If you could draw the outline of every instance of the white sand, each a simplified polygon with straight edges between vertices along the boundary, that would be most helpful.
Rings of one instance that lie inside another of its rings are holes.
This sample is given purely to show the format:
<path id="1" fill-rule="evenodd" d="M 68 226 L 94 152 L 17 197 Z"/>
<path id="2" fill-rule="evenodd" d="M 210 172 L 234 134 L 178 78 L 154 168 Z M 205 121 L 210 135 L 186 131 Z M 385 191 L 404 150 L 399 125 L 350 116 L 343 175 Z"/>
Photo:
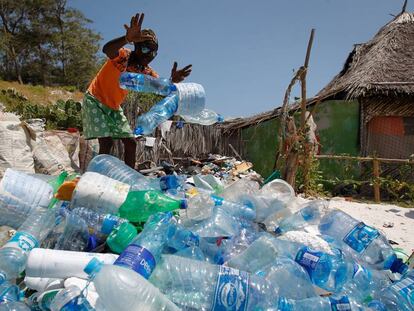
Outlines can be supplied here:
<path id="1" fill-rule="evenodd" d="M 408 256 L 414 251 L 414 208 L 404 208 L 394 205 L 351 202 L 347 201 L 344 198 L 336 197 L 329 200 L 329 208 L 337 208 L 349 214 L 353 217 L 361 221 L 382 231 L 388 239 L 398 243 L 398 245 L 392 244 L 393 248 L 402 248 Z M 292 207 L 293 211 L 299 208 L 301 203 L 306 203 L 308 200 L 297 196 L 296 203 Z M 385 227 L 384 224 L 393 224 L 393 227 Z"/>

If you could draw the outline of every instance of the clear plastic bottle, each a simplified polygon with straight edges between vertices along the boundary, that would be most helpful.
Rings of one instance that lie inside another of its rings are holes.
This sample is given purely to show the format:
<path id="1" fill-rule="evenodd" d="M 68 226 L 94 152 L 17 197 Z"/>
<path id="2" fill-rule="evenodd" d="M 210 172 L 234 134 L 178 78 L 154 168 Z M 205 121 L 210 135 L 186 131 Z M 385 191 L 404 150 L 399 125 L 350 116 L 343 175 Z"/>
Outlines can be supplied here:
<path id="1" fill-rule="evenodd" d="M 298 300 L 317 296 L 312 283 L 306 270 L 293 260 L 286 257 L 276 257 L 271 264 L 260 271 L 254 272 L 256 274 L 265 278 L 270 283 L 277 287 L 279 295 L 286 298 Z M 285 285 L 289 284 L 289 286 Z"/>
<path id="2" fill-rule="evenodd" d="M 106 310 L 129 311 L 179 311 L 180 309 L 173 303 L 154 286 L 143 277 L 141 275 L 131 272 L 131 270 L 117 265 L 105 265 L 97 260 L 92 260 L 85 268 L 85 272 L 89 274 L 93 282 L 99 297 L 97 304 L 102 306 Z"/>
<path id="3" fill-rule="evenodd" d="M 176 83 L 175 85 L 177 89 L 175 93 L 177 94 L 179 99 L 178 104 L 178 108 L 176 114 L 181 116 L 182 115 L 191 116 L 199 114 L 205 107 L 205 100 L 206 96 L 205 91 L 202 85 L 195 83 Z"/>
<path id="4" fill-rule="evenodd" d="M 164 293 L 175 303 L 180 307 L 184 308 L 199 310 L 264 310 L 269 307 L 277 305 L 278 299 L 277 291 L 264 278 L 241 271 L 223 266 L 213 265 L 209 263 L 173 255 L 163 255 L 161 263 L 157 267 L 151 277 L 150 281 Z"/>
<path id="5" fill-rule="evenodd" d="M 25 303 L 17 301 L 13 302 L 11 302 L 0 304 L 0 311 L 31 311 L 31 307 L 30 309 Z"/>
<path id="6" fill-rule="evenodd" d="M 308 272 L 310 278 L 314 284 L 328 291 L 337 292 L 341 290 L 346 281 L 350 279 L 350 265 L 339 256 L 335 256 L 319 251 L 310 249 L 306 246 L 296 243 L 275 238 L 268 234 L 264 234 L 256 240 L 245 250 L 238 255 L 225 262 L 228 266 L 249 271 L 260 271 L 264 267 L 272 263 L 275 257 L 279 256 L 286 257 L 296 261 L 300 265 Z"/>
<path id="7" fill-rule="evenodd" d="M 301 206 L 300 210 L 288 217 L 284 219 L 279 223 L 278 227 L 274 228 L 274 234 L 281 234 L 288 231 L 295 230 L 302 228 L 306 226 L 311 225 L 318 224 L 323 215 L 327 212 L 328 205 L 327 201 L 321 200 L 315 200 L 317 201 L 312 201 Z"/>
<path id="8" fill-rule="evenodd" d="M 250 206 L 225 200 L 218 196 L 201 193 L 193 197 L 188 200 L 188 205 L 186 209 L 184 214 L 191 220 L 197 221 L 205 219 L 211 217 L 213 212 L 214 207 L 220 208 L 224 210 L 228 213 L 236 217 L 244 218 L 250 220 L 254 220 L 256 216 L 255 210 Z"/>
<path id="9" fill-rule="evenodd" d="M 25 221 L 30 213 L 35 210 L 39 208 L 38 206 L 30 205 L 24 202 L 7 192 L 0 191 L 0 225 L 6 225 L 12 227 L 16 229 Z"/>
<path id="10" fill-rule="evenodd" d="M 38 247 L 53 227 L 55 222 L 55 210 L 42 208 L 31 213 L 24 223 L 20 227 L 16 233 L 0 250 L 0 284 L 3 280 L 7 280 L 17 278 L 19 275 L 25 268 L 29 252 L 34 248 Z"/>
<path id="11" fill-rule="evenodd" d="M 161 255 L 161 253 L 170 236 L 173 232 L 171 230 L 171 225 L 172 213 L 158 213 L 151 216 L 146 223 L 142 232 L 138 234 L 120 255 L 113 265 L 117 265 L 126 267 L 136 272 L 145 278 L 148 279 L 155 267 Z"/>
<path id="12" fill-rule="evenodd" d="M 282 298 L 279 301 L 278 311 L 340 311 L 356 311 L 371 310 L 361 306 L 353 300 L 346 296 L 338 297 L 332 296 L 330 297 L 315 297 L 299 300 L 297 300 Z"/>
<path id="13" fill-rule="evenodd" d="M 76 286 L 70 286 L 67 288 L 63 289 L 57 293 L 50 306 L 50 311 L 74 311 L 72 310 L 81 311 L 91 311 L 95 309 L 89 304 L 86 298 L 82 293 L 81 289 Z"/>
<path id="14" fill-rule="evenodd" d="M 203 109 L 200 113 L 193 115 L 181 115 L 181 116 L 186 122 L 191 123 L 199 124 L 209 126 L 207 125 L 212 125 L 216 123 L 220 123 L 224 122 L 224 118 L 220 115 L 213 111 L 209 109 Z"/>
<path id="15" fill-rule="evenodd" d="M 187 227 L 186 223 L 185 226 L 194 233 L 201 237 L 208 238 L 229 237 L 236 236 L 240 231 L 242 227 L 239 220 L 231 215 L 227 213 L 222 209 L 218 208 L 214 208 L 213 211 L 212 216 L 200 222 L 198 222 Z"/>
<path id="16" fill-rule="evenodd" d="M 410 311 L 414 310 L 414 300 L 413 296 L 414 290 L 414 270 L 411 270 L 399 281 L 391 285 L 384 289 L 378 294 L 378 298 L 387 308 L 387 310 L 391 310 Z"/>
<path id="17" fill-rule="evenodd" d="M 339 244 L 342 251 L 351 256 L 357 261 L 363 264 L 367 264 L 375 269 L 385 270 L 389 269 L 393 272 L 397 272 L 402 274 L 409 268 L 403 263 L 401 259 L 397 259 L 396 254 L 388 242 L 386 237 L 376 229 L 367 225 L 364 223 L 355 219 L 346 213 L 339 210 L 333 210 L 324 216 L 320 222 L 319 229 L 321 233 L 332 237 Z"/>
<path id="18" fill-rule="evenodd" d="M 15 197 L 22 201 L 31 206 L 42 207 L 48 207 L 49 204 L 53 197 L 53 190 L 52 186 L 42 180 L 35 177 L 19 171 L 9 168 L 5 172 L 2 179 L 0 183 L 0 189 L 11 194 Z"/>
<path id="19" fill-rule="evenodd" d="M 109 155 L 105 154 L 101 154 L 94 157 L 89 163 L 87 169 L 88 172 L 95 172 L 106 176 L 119 181 L 130 185 L 132 190 L 147 190 L 151 189 L 156 190 L 160 190 L 160 180 L 158 179 L 146 177 L 127 165 L 122 161 L 116 157 Z"/>
<path id="20" fill-rule="evenodd" d="M 121 88 L 134 91 L 148 93 L 152 93 L 160 95 L 165 96 L 169 95 L 172 91 L 176 91 L 176 86 L 167 78 L 155 78 L 149 75 L 138 73 L 129 72 L 125 72 L 121 74 L 119 82 Z"/>
<path id="21" fill-rule="evenodd" d="M 149 111 L 137 117 L 136 123 L 136 127 L 134 131 L 135 135 L 147 135 L 152 133 L 158 125 L 159 125 L 172 117 L 177 110 L 178 104 L 178 94 L 172 94 L 167 96 L 159 102 L 154 105 Z"/>

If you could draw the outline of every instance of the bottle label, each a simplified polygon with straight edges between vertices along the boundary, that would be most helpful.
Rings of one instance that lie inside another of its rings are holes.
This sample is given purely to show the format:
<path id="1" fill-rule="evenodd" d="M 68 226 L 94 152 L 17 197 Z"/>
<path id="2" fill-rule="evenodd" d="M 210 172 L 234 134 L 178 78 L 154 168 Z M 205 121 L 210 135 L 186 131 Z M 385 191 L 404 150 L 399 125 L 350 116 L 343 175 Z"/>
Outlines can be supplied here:
<path id="1" fill-rule="evenodd" d="M 249 288 L 249 273 L 223 266 L 220 267 L 216 285 L 214 299 L 211 310 L 218 311 L 247 311 Z"/>
<path id="2" fill-rule="evenodd" d="M 349 299 L 345 296 L 339 299 L 329 298 L 331 305 L 331 310 L 334 311 L 352 311 Z"/>
<path id="3" fill-rule="evenodd" d="M 303 267 L 310 273 L 314 270 L 323 254 L 322 252 L 314 251 L 307 247 L 304 247 L 297 253 L 295 261 Z"/>
<path id="4" fill-rule="evenodd" d="M 361 253 L 369 246 L 371 242 L 379 236 L 379 231 L 372 227 L 366 225 L 362 222 L 360 222 L 347 234 L 343 240 L 346 244 L 357 252 Z"/>
<path id="5" fill-rule="evenodd" d="M 215 206 L 221 206 L 223 203 L 223 198 L 213 195 L 211 195 L 212 200 L 213 199 Z"/>
<path id="6" fill-rule="evenodd" d="M 115 265 L 124 266 L 129 268 L 133 270 L 147 279 L 149 278 L 154 269 L 156 265 L 155 259 L 151 252 L 144 248 L 138 245 L 134 244 L 130 244 L 120 255 L 114 263 Z"/>
<path id="7" fill-rule="evenodd" d="M 30 251 L 34 248 L 39 247 L 39 243 L 37 239 L 31 235 L 27 233 L 23 232 L 16 232 L 16 234 L 3 246 L 6 247 L 11 247 L 21 249 L 26 252 Z"/>
<path id="8" fill-rule="evenodd" d="M 412 295 L 412 294 L 414 291 L 414 277 L 407 277 L 393 285 L 392 288 L 393 290 L 401 293 L 405 296 Z"/>

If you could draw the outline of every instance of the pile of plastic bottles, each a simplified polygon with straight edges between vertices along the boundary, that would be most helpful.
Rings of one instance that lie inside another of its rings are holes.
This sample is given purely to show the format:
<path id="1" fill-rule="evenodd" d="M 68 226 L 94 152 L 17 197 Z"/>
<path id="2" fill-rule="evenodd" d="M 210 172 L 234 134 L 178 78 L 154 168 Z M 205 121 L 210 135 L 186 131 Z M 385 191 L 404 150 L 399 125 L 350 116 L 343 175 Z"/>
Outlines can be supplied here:
<path id="1" fill-rule="evenodd" d="M 11 226 L 17 230 L 14 236 L 0 248 L 0 310 L 104 310 L 108 311 L 137 310 L 284 310 L 414 310 L 414 273 L 398 258 L 382 233 L 341 211 L 329 208 L 327 201 L 317 200 L 308 202 L 298 207 L 293 189 L 284 181 L 277 179 L 262 186 L 247 178 L 215 188 L 213 178 L 201 178 L 200 187 L 187 183 L 185 176 L 166 176 L 162 178 L 151 178 L 140 174 L 112 156 L 101 155 L 94 158 L 78 181 L 69 201 L 52 200 L 61 183 L 74 177 L 65 175 L 54 177 L 39 175 L 29 175 L 9 169 L 0 183 L 0 225 Z"/>

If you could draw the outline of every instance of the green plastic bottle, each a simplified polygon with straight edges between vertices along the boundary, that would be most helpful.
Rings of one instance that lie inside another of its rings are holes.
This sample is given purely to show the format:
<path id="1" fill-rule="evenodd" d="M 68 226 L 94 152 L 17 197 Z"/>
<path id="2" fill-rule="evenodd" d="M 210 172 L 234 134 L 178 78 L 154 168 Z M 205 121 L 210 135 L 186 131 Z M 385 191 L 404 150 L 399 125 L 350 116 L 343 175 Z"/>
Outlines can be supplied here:
<path id="1" fill-rule="evenodd" d="M 175 199 L 166 195 L 159 191 L 153 190 L 149 190 L 145 191 L 130 191 L 128 194 L 126 199 L 119 209 L 119 216 L 123 218 L 127 219 L 131 222 L 139 222 L 146 221 L 149 216 L 158 212 L 165 212 L 172 211 L 178 209 L 185 209 L 187 206 L 186 201 L 184 200 Z"/>

